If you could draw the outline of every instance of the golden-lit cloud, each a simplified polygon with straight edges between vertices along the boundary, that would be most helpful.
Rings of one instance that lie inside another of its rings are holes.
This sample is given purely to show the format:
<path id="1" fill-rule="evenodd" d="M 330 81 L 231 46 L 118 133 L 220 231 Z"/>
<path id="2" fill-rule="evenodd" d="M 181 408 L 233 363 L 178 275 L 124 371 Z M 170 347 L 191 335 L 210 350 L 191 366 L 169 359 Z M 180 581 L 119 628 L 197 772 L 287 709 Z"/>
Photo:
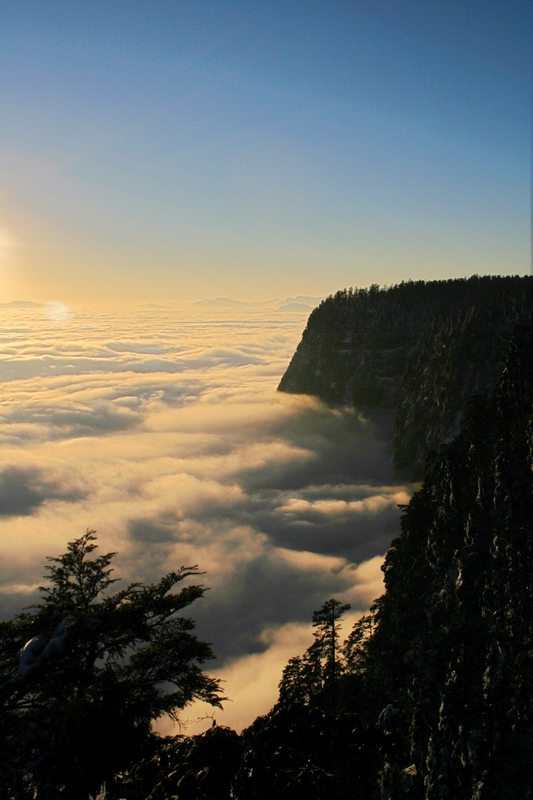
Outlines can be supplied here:
<path id="1" fill-rule="evenodd" d="M 349 501 L 338 499 L 309 500 L 302 498 L 291 498 L 280 508 L 280 512 L 288 515 L 313 516 L 313 515 L 326 517 L 355 515 L 362 514 L 371 515 L 381 512 L 388 506 L 406 504 L 410 496 L 404 491 L 398 491 L 397 487 L 382 487 L 382 493 L 373 495 L 360 500 Z"/>
<path id="2" fill-rule="evenodd" d="M 90 528 L 97 528 L 101 550 L 118 552 L 115 574 L 127 580 L 150 581 L 178 566 L 196 564 L 207 573 L 202 580 L 211 590 L 191 610 L 200 636 L 214 644 L 217 675 L 227 679 L 231 725 L 242 726 L 273 702 L 284 662 L 304 647 L 312 612 L 330 596 L 339 596 L 352 604 L 355 616 L 363 612 L 381 589 L 381 560 L 392 536 L 398 533 L 398 503 L 405 502 L 410 487 L 396 486 L 381 432 L 360 414 L 328 408 L 313 398 L 276 394 L 276 386 L 300 336 L 300 323 L 280 316 L 275 331 L 265 337 L 270 318 L 210 321 L 200 317 L 185 319 L 162 311 L 116 317 L 79 311 L 63 325 L 36 309 L 0 312 L 0 369 L 3 385 L 0 408 L 3 467 L 0 471 L 0 554 L 3 615 L 8 615 L 33 601 L 47 556 L 65 552 L 66 543 Z"/>
<path id="3" fill-rule="evenodd" d="M 44 313 L 46 317 L 58 323 L 67 323 L 71 317 L 73 313 L 67 305 L 60 301 L 49 301 L 44 308 Z"/>

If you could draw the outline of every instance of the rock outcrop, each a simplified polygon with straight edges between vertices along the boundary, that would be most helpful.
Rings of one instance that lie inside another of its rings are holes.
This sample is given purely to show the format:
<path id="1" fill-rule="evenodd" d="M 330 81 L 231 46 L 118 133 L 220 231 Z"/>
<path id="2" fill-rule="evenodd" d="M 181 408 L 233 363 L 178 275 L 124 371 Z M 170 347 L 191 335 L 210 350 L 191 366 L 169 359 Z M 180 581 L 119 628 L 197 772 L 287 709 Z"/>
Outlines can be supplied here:
<path id="1" fill-rule="evenodd" d="M 472 397 L 492 390 L 501 373 L 512 334 L 517 324 L 527 324 L 531 321 L 533 305 L 533 277 L 475 276 L 467 279 L 426 282 L 407 282 L 388 288 L 373 286 L 368 289 L 341 291 L 322 302 L 311 314 L 299 345 L 278 387 L 283 392 L 313 394 L 332 404 L 354 405 L 360 408 L 389 408 L 397 411 L 394 447 L 396 463 L 420 478 L 426 455 L 457 434 L 465 408 Z"/>

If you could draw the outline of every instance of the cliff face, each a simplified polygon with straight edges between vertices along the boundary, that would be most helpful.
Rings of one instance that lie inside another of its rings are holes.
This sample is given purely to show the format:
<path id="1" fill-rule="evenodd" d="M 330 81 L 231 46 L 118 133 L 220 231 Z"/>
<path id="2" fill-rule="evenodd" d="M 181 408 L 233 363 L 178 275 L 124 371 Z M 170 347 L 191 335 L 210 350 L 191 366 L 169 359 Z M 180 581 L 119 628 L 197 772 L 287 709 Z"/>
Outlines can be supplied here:
<path id="1" fill-rule="evenodd" d="M 314 394 L 329 403 L 397 409 L 397 420 L 394 447 L 397 464 L 419 474 L 427 454 L 456 435 L 465 406 L 473 395 L 491 391 L 500 375 L 513 330 L 518 323 L 527 323 L 531 318 L 533 303 L 533 277 L 480 277 L 467 279 L 429 282 L 408 282 L 386 289 L 351 290 L 339 292 L 326 300 L 311 313 L 300 343 L 278 388 L 284 392 Z"/>
<path id="2" fill-rule="evenodd" d="M 404 510 L 401 535 L 392 543 L 384 565 L 386 592 L 377 603 L 377 629 L 370 647 L 374 662 L 373 675 L 377 675 L 397 709 L 398 730 L 405 747 L 401 758 L 393 753 L 388 757 L 389 788 L 381 794 L 387 800 L 407 796 L 401 788 L 402 771 L 413 764 L 419 795 L 427 799 L 469 797 L 478 800 L 522 800 L 533 796 L 533 782 L 526 766 L 533 754 L 533 708 L 530 689 L 533 672 L 532 628 L 533 592 L 531 577 L 533 566 L 533 358 L 533 328 L 518 328 L 511 344 L 503 376 L 492 394 L 468 406 L 460 435 L 428 461 L 424 484 Z"/>
<path id="3" fill-rule="evenodd" d="M 386 800 L 533 800 L 533 715 L 533 401 L 533 324 L 516 327 L 495 389 L 467 403 L 458 435 L 427 458 L 424 483 L 402 510 L 402 532 L 392 543 L 384 563 L 385 592 L 356 624 L 342 648 L 336 672 L 320 673 L 314 642 L 303 658 L 292 659 L 283 673 L 278 707 L 250 730 L 256 753 L 269 746 L 273 766 L 277 753 L 301 751 L 301 764 L 307 759 L 306 778 L 328 776 L 321 787 L 315 782 L 307 797 Z M 315 752 L 307 742 L 336 742 L 330 759 L 323 745 Z"/>

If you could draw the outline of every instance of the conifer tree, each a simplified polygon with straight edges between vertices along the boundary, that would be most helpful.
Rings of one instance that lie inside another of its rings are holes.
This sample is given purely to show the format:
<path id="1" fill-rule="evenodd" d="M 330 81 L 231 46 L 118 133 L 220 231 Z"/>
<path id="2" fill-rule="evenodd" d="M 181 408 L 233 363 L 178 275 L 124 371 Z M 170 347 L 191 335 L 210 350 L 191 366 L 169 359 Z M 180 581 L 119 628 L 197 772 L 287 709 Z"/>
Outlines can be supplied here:
<path id="1" fill-rule="evenodd" d="M 350 609 L 350 604 L 342 604 L 337 600 L 332 598 L 324 603 L 322 607 L 313 613 L 312 623 L 315 630 L 315 641 L 308 652 L 313 653 L 323 662 L 323 687 L 326 704 L 336 708 L 338 681 L 342 669 L 341 662 L 341 651 L 339 645 L 340 620 L 346 611 Z"/>
<path id="2" fill-rule="evenodd" d="M 95 557 L 95 531 L 91 531 L 69 544 L 65 555 L 49 559 L 48 572 L 49 585 L 39 588 L 45 600 L 13 620 L 0 624 L 0 693 L 3 736 L 0 798 L 81 799 L 95 795 L 102 784 L 140 755 L 151 737 L 150 722 L 165 714 L 176 719 L 177 711 L 197 697 L 219 707 L 221 699 L 218 682 L 202 673 L 201 664 L 214 657 L 210 647 L 193 635 L 194 621 L 177 614 L 205 592 L 201 585 L 188 585 L 178 591 L 172 591 L 182 580 L 199 575 L 196 567 L 182 567 L 150 585 L 134 583 L 114 593 L 107 593 L 116 579 L 111 577 L 113 552 Z"/>

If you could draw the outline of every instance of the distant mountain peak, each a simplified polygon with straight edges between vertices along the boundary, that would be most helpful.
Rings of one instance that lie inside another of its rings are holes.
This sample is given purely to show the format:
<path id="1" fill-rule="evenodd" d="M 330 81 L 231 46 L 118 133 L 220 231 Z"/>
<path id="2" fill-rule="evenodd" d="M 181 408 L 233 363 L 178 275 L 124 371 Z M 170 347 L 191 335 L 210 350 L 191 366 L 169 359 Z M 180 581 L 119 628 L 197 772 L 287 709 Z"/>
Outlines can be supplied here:
<path id="1" fill-rule="evenodd" d="M 236 299 L 225 297 L 218 297 L 214 298 L 200 300 L 193 303 L 194 306 L 215 307 L 238 307 L 249 306 L 250 302 L 236 300 Z"/>
<path id="2" fill-rule="evenodd" d="M 16 300 L 5 303 L 0 303 L 0 308 L 14 308 L 42 308 L 44 304 L 31 301 L 19 300 Z"/>
<path id="3" fill-rule="evenodd" d="M 312 310 L 312 306 L 305 303 L 290 302 L 285 305 L 281 305 L 278 309 L 280 311 L 297 311 L 308 312 Z"/>

